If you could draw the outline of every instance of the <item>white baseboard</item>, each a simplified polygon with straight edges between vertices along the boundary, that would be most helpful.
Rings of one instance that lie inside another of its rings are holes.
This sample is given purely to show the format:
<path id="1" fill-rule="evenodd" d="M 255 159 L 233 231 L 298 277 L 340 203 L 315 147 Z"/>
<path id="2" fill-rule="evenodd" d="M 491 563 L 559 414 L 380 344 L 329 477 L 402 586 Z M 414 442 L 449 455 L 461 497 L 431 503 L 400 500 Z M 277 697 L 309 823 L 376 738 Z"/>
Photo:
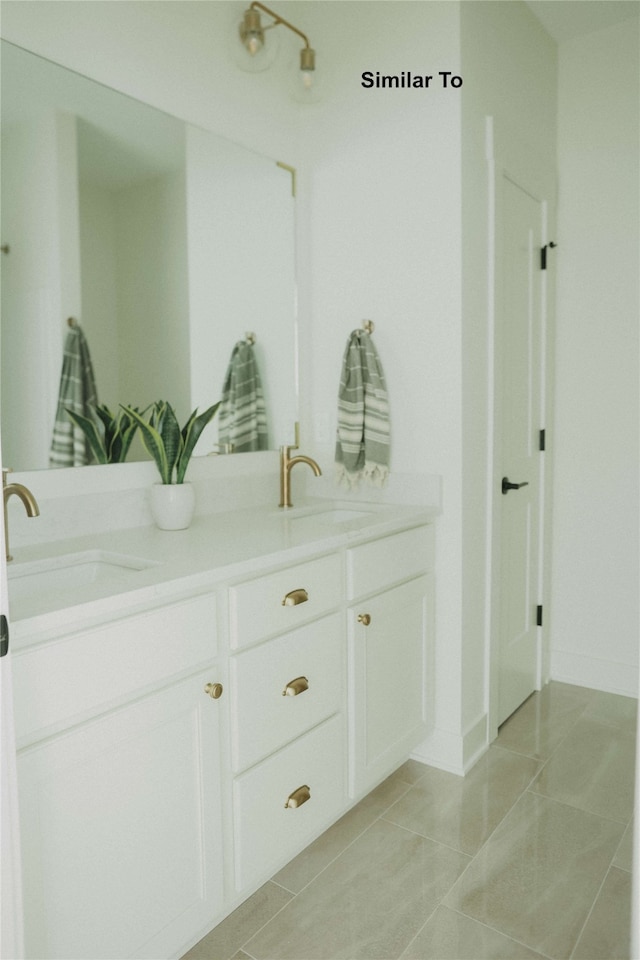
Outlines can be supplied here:
<path id="1" fill-rule="evenodd" d="M 411 754 L 411 758 L 417 761 L 460 776 L 464 776 L 463 749 L 462 736 L 436 728 Z"/>
<path id="2" fill-rule="evenodd" d="M 551 652 L 550 675 L 551 679 L 566 683 L 595 689 L 611 693 L 638 698 L 638 667 L 625 663 L 621 663 L 552 648 Z"/>
<path id="3" fill-rule="evenodd" d="M 466 727 L 463 738 L 463 750 L 464 772 L 467 773 L 484 754 L 488 748 L 488 714 L 482 713 L 470 724 Z"/>
<path id="4" fill-rule="evenodd" d="M 436 728 L 411 754 L 411 759 L 463 777 L 488 749 L 487 732 L 487 715 L 484 713 L 470 724 L 462 735 Z"/>

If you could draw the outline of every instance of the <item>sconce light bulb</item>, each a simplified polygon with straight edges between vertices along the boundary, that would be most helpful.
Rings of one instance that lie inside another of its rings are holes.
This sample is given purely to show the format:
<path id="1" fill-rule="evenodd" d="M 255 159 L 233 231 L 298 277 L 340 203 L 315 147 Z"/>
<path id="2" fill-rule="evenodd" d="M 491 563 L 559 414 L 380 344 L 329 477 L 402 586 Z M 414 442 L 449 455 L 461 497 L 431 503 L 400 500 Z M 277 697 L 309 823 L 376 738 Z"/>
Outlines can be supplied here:
<path id="1" fill-rule="evenodd" d="M 240 26 L 240 36 L 245 47 L 251 56 L 255 56 L 260 51 L 264 45 L 264 34 L 260 19 L 260 15 L 257 10 L 249 8 L 245 13 L 243 20 Z"/>

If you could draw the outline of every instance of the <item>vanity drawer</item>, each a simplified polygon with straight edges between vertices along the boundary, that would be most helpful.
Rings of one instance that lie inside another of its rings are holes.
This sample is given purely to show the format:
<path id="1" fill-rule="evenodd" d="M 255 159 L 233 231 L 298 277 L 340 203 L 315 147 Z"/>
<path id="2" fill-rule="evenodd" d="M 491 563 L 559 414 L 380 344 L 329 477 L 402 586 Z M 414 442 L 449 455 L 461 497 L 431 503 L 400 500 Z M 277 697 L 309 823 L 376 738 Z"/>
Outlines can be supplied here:
<path id="1" fill-rule="evenodd" d="M 339 605 L 341 597 L 341 577 L 340 556 L 330 555 L 233 586 L 229 589 L 229 607 L 231 642 L 232 648 L 246 647 L 270 636 L 290 630 L 334 609 Z"/>
<path id="2" fill-rule="evenodd" d="M 360 545 L 347 551 L 347 591 L 349 600 L 387 588 L 394 583 L 399 583 L 432 570 L 434 565 L 435 540 L 433 526 L 425 525 Z"/>
<path id="3" fill-rule="evenodd" d="M 230 669 L 231 683 L 234 771 L 243 770 L 272 753 L 341 709 L 344 668 L 340 616 L 333 614 L 232 657 Z"/>
<path id="4" fill-rule="evenodd" d="M 17 741 L 19 746 L 36 739 L 38 731 L 91 717 L 113 703 L 213 660 L 217 654 L 215 597 L 211 594 L 206 594 L 52 640 L 15 653 L 12 660 Z"/>
<path id="5" fill-rule="evenodd" d="M 282 866 L 297 853 L 342 811 L 345 801 L 343 744 L 344 736 L 342 718 L 337 715 L 234 781 L 234 817 L 235 877 L 237 890 L 241 890 Z M 289 797 L 302 787 L 309 787 L 310 798 L 297 806 L 285 806 Z"/>

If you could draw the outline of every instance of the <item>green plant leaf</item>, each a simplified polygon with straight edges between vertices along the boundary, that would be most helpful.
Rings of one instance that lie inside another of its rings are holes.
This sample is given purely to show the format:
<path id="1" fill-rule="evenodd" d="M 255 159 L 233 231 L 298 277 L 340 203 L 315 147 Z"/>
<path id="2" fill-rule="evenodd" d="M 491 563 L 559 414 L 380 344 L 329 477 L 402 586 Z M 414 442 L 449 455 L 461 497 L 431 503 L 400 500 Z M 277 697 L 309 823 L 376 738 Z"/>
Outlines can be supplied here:
<path id="1" fill-rule="evenodd" d="M 137 424 L 142 436 L 143 444 L 154 460 L 160 474 L 162 483 L 167 484 L 171 483 L 171 473 L 168 462 L 162 437 L 160 433 L 152 423 L 145 420 L 143 415 L 133 408 L 122 406 L 126 412 Z M 155 412 L 155 408 L 152 417 L 153 418 Z"/>
<path id="2" fill-rule="evenodd" d="M 96 416 L 102 423 L 104 431 L 104 445 L 107 457 L 107 462 L 111 463 L 115 462 L 119 462 L 120 458 L 114 450 L 114 441 L 118 434 L 118 420 L 105 404 L 99 404 L 94 407 Z"/>
<path id="3" fill-rule="evenodd" d="M 163 401 L 162 415 L 158 420 L 158 430 L 161 436 L 168 465 L 169 476 L 172 480 L 174 470 L 180 458 L 182 445 L 182 437 L 178 421 L 172 406 L 168 402 Z"/>
<path id="4" fill-rule="evenodd" d="M 114 446 L 119 446 L 118 455 L 118 462 L 124 462 L 128 453 L 131 443 L 138 427 L 138 422 L 135 420 L 123 409 L 120 414 L 119 419 L 119 430 L 117 436 L 114 440 Z M 143 415 L 144 411 L 139 411 L 136 406 L 135 411 Z"/>
<path id="5" fill-rule="evenodd" d="M 177 483 L 183 483 L 188 465 L 196 444 L 204 429 L 213 418 L 220 405 L 220 401 L 210 407 L 200 415 L 197 415 L 197 409 L 193 411 L 189 419 L 182 430 L 182 450 L 177 465 Z"/>
<path id="6" fill-rule="evenodd" d="M 96 423 L 92 420 L 67 408 L 65 408 L 67 414 L 83 431 L 89 443 L 92 452 L 98 463 L 103 464 L 108 462 L 103 436 L 101 434 Z"/>

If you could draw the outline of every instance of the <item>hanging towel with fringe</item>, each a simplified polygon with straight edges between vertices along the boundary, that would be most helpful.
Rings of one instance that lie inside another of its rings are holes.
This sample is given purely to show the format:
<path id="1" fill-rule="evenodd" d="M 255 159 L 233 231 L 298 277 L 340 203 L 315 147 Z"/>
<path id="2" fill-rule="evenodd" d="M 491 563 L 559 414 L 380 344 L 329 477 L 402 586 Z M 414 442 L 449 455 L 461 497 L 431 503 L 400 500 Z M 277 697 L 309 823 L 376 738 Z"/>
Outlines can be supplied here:
<path id="1" fill-rule="evenodd" d="M 337 480 L 350 488 L 355 488 L 363 478 L 377 486 L 383 486 L 388 478 L 390 457 L 390 424 L 387 388 L 382 366 L 370 334 L 362 330 L 354 330 L 348 339 L 343 358 L 338 401 L 338 420 L 336 450 Z"/>
<path id="2" fill-rule="evenodd" d="M 87 341 L 80 327 L 75 323 L 66 335 L 57 409 L 50 452 L 50 467 L 68 467 L 85 465 L 92 462 L 92 456 L 86 435 L 77 424 L 66 415 L 66 408 L 86 417 L 90 417 L 97 402 L 97 393 L 93 369 Z"/>
<path id="3" fill-rule="evenodd" d="M 225 378 L 222 398 L 218 414 L 219 442 L 221 446 L 227 445 L 231 452 L 248 452 L 268 449 L 268 437 L 264 397 L 253 345 L 245 340 L 237 342 L 234 346 Z"/>

